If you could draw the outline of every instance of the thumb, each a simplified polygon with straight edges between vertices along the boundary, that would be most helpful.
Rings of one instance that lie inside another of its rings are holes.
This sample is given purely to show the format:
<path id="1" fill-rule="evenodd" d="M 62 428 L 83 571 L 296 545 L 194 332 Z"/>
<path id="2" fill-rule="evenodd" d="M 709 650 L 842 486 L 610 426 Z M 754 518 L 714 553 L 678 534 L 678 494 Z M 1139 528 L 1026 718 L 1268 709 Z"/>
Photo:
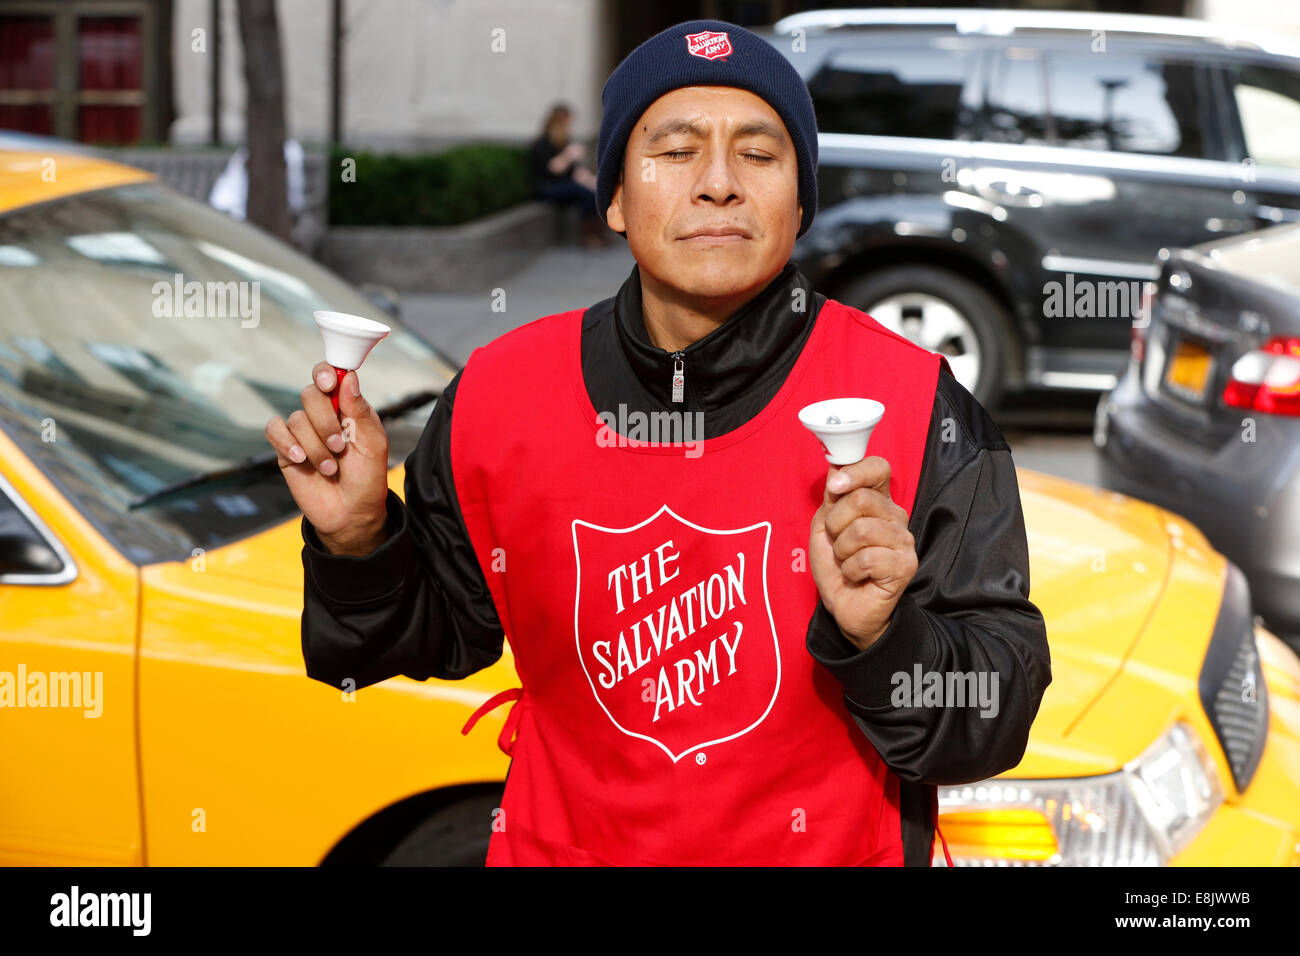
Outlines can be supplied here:
<path id="1" fill-rule="evenodd" d="M 339 384 L 339 406 L 341 418 L 353 420 L 355 431 L 355 438 L 363 443 L 376 437 L 382 432 L 382 425 L 373 407 L 360 392 L 359 379 L 356 371 L 349 371 Z"/>
<path id="2" fill-rule="evenodd" d="M 832 481 L 843 474 L 842 481 L 846 489 L 850 483 L 849 476 L 841 466 L 831 464 L 829 468 L 826 479 L 822 504 L 822 511 L 827 510 L 837 502 L 843 495 L 845 489 L 836 490 L 832 489 Z"/>
<path id="3" fill-rule="evenodd" d="M 814 513 L 811 523 L 810 533 L 815 536 L 825 531 L 825 522 L 827 513 L 829 509 L 829 503 L 824 502 Z"/>
<path id="4" fill-rule="evenodd" d="M 822 505 L 815 513 L 811 522 L 809 542 L 809 569 L 820 592 L 825 595 L 838 576 L 839 564 L 834 555 L 834 544 L 824 524 L 828 508 Z"/>

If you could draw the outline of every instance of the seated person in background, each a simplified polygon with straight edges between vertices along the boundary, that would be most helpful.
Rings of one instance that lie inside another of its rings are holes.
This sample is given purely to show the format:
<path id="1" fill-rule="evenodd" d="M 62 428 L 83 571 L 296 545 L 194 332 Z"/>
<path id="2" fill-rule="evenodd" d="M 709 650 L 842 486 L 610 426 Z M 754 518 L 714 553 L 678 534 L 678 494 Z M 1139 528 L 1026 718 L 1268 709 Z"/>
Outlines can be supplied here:
<path id="1" fill-rule="evenodd" d="M 530 160 L 534 184 L 534 194 L 537 198 L 563 206 L 576 204 L 582 211 L 583 242 L 589 248 L 599 248 L 612 243 L 613 235 L 600 218 L 595 205 L 596 175 L 579 164 L 586 147 L 569 139 L 572 111 L 564 104 L 557 104 L 549 111 L 541 134 L 531 147 Z"/>

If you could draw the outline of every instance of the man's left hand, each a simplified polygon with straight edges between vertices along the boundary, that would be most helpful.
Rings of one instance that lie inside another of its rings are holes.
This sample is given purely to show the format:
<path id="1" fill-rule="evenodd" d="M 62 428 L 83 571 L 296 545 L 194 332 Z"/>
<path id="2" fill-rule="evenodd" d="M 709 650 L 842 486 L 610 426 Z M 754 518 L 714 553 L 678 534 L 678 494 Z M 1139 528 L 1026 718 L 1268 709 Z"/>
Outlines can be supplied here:
<path id="1" fill-rule="evenodd" d="M 918 563 L 914 538 L 907 527 L 908 515 L 889 495 L 890 464 L 882 456 L 870 456 L 855 464 L 829 468 L 823 502 L 813 517 L 810 538 L 810 565 L 823 604 L 831 612 L 845 637 L 861 651 L 870 646 L 886 631 L 896 604 L 917 571 Z"/>

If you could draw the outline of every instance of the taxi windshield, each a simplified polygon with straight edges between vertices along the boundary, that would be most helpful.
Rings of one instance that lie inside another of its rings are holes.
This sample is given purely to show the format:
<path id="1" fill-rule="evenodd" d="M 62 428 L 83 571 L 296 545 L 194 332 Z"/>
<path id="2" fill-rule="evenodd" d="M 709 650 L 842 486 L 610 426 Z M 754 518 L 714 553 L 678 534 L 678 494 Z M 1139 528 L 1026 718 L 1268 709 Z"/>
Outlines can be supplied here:
<path id="1" fill-rule="evenodd" d="M 128 557 L 140 563 L 187 555 L 193 546 L 209 547 L 283 520 L 296 510 L 277 468 L 257 469 L 225 482 L 201 483 L 138 510 L 130 505 L 197 474 L 220 473 L 270 451 L 263 429 L 270 417 L 292 413 L 324 349 L 311 313 L 319 308 L 378 318 L 394 330 L 368 357 L 360 377 L 374 407 L 396 406 L 418 392 L 440 393 L 456 372 L 455 363 L 383 314 L 359 292 L 290 247 L 157 184 L 143 182 L 20 208 L 0 218 L 0 427 Z M 419 437 L 420 413 L 415 408 L 407 419 L 388 424 L 391 461 L 400 461 Z"/>

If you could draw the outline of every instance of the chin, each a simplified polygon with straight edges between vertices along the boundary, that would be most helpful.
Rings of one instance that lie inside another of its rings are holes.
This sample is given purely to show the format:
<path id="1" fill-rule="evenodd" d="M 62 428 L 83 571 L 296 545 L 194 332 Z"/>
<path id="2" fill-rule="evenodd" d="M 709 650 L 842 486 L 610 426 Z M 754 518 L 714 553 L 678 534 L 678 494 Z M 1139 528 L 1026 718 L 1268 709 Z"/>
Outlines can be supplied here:
<path id="1" fill-rule="evenodd" d="M 704 297 L 724 297 L 738 294 L 762 282 L 770 270 L 764 269 L 761 261 L 754 257 L 753 250 L 739 248 L 733 251 L 720 254 L 712 249 L 707 258 L 697 254 L 685 258 L 674 273 L 681 278 L 677 285 L 694 295 Z"/>

